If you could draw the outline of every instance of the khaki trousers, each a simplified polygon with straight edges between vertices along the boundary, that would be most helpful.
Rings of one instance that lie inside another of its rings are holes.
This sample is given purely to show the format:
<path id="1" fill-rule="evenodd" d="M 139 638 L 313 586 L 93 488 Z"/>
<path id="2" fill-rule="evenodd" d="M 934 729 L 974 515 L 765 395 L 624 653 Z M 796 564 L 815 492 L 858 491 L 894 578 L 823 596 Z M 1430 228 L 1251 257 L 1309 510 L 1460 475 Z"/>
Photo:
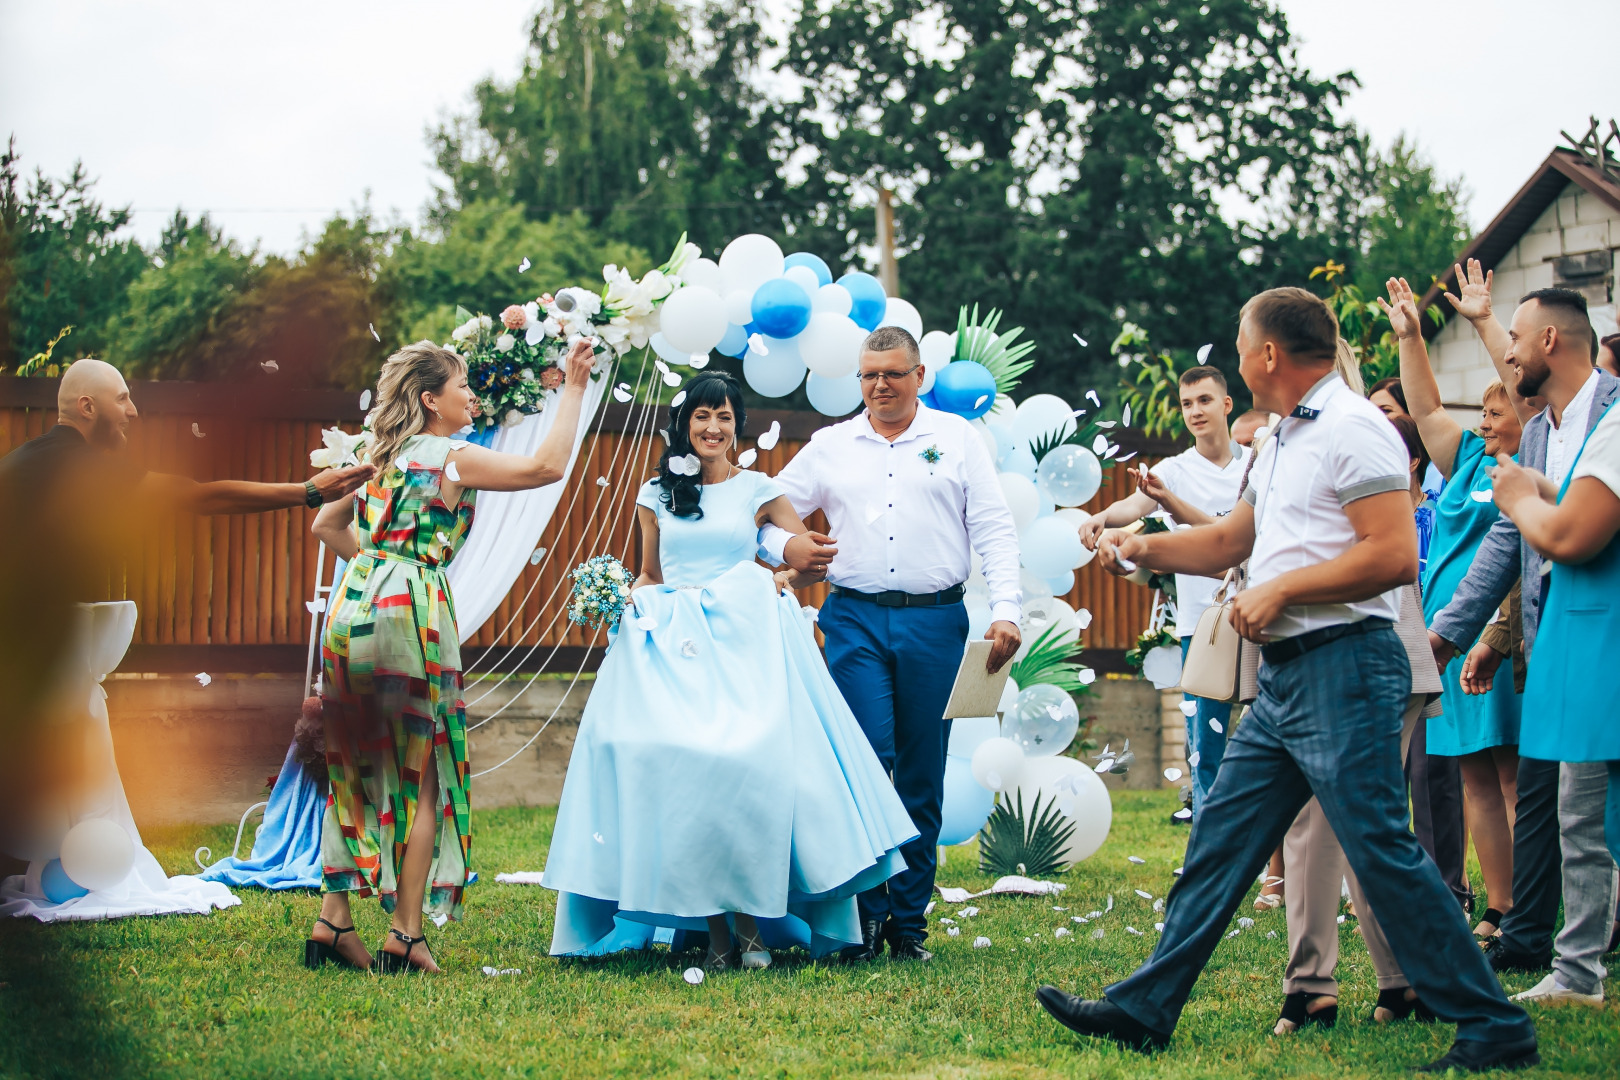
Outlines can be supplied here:
<path id="1" fill-rule="evenodd" d="M 1347 882 L 1367 948 L 1377 972 L 1379 990 L 1408 987 L 1409 983 L 1396 961 L 1338 841 L 1315 797 L 1300 811 L 1283 842 L 1285 906 L 1290 953 L 1283 984 L 1284 994 L 1338 995 L 1335 971 L 1339 954 L 1339 906 L 1342 882 Z M 1406 761 L 1414 728 L 1426 697 L 1413 694 L 1403 715 L 1401 755 Z"/>

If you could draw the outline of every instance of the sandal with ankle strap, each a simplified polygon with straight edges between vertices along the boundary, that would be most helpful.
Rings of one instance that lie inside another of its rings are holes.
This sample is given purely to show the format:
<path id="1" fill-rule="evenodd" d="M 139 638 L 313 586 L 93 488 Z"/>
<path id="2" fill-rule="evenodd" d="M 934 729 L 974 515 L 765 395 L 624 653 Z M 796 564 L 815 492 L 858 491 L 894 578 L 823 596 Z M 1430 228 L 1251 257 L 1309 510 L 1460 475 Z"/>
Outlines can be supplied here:
<path id="1" fill-rule="evenodd" d="M 364 966 L 356 963 L 338 951 L 337 944 L 343 934 L 356 932 L 354 926 L 339 927 L 324 918 L 318 918 L 317 922 L 326 926 L 333 931 L 334 937 L 330 943 L 318 941 L 312 938 L 306 939 L 304 955 L 304 967 L 311 969 L 318 969 L 329 962 L 357 970 L 368 970 Z"/>
<path id="2" fill-rule="evenodd" d="M 748 938 L 739 938 L 739 967 L 749 970 L 760 970 L 770 967 L 772 957 L 761 938 L 757 934 Z"/>
<path id="3" fill-rule="evenodd" d="M 1335 1026 L 1338 1013 L 1338 1002 L 1311 1012 L 1308 1006 L 1311 1001 L 1335 996 L 1333 995 L 1299 992 L 1286 995 L 1281 1013 L 1273 1031 L 1277 1036 L 1296 1032 L 1311 1023 L 1327 1029 Z"/>
<path id="4" fill-rule="evenodd" d="M 1411 991 L 1409 987 L 1380 989 L 1371 1018 L 1374 1023 L 1384 1024 L 1404 1020 L 1409 1016 L 1421 1023 L 1435 1023 L 1437 1015 L 1414 994 L 1409 999 L 1406 995 Z"/>
<path id="5" fill-rule="evenodd" d="M 422 970 L 410 963 L 410 955 L 415 946 L 426 942 L 426 936 L 411 937 L 394 928 L 390 928 L 389 935 L 402 942 L 406 950 L 403 955 L 389 952 L 382 948 L 377 951 L 373 961 L 373 970 L 381 974 L 399 974 Z"/>
<path id="6" fill-rule="evenodd" d="M 1492 907 L 1487 907 L 1475 924 L 1474 936 L 1481 941 L 1497 935 L 1500 931 L 1501 923 L 1504 917 L 1504 913 Z M 1494 929 L 1488 934 L 1482 934 L 1478 932 L 1478 926 L 1483 923 L 1489 923 Z"/>
<path id="7" fill-rule="evenodd" d="M 1257 896 L 1253 905 L 1255 909 L 1261 911 L 1274 910 L 1283 905 L 1285 901 L 1284 894 L 1280 892 L 1269 893 L 1265 891 L 1282 885 L 1284 881 L 1283 877 L 1269 876 L 1262 881 L 1262 890 Z"/>

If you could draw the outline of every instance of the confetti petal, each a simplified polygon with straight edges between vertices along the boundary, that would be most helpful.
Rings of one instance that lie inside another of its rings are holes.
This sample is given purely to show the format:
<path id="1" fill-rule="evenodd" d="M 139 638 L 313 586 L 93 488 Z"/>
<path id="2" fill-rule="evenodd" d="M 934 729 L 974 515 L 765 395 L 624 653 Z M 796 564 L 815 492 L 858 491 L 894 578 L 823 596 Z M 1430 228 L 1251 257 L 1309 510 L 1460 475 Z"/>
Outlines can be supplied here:
<path id="1" fill-rule="evenodd" d="M 1091 932 L 1091 937 L 1095 940 L 1102 940 L 1105 936 L 1105 931 L 1101 928 L 1097 928 Z"/>
<path id="2" fill-rule="evenodd" d="M 656 629 L 658 624 L 656 620 L 650 616 L 641 616 L 635 620 L 636 627 L 644 631 L 650 632 Z"/>
<path id="3" fill-rule="evenodd" d="M 305 602 L 306 609 L 312 614 L 318 614 L 325 611 L 327 607 L 327 598 L 323 597 L 317 599 Z"/>
<path id="4" fill-rule="evenodd" d="M 599 487 L 605 488 L 609 486 L 609 480 L 605 477 L 598 477 L 595 484 Z"/>
<path id="5" fill-rule="evenodd" d="M 1054 938 L 1060 938 L 1072 936 L 1072 931 L 1065 927 L 1058 927 L 1053 932 Z"/>
<path id="6" fill-rule="evenodd" d="M 1235 930 L 1235 929 L 1227 934 L 1225 938 L 1229 939 L 1237 937 L 1242 932 L 1239 930 Z M 1341 919 L 1342 922 L 1342 916 Z"/>
<path id="7" fill-rule="evenodd" d="M 202 438 L 206 437 L 206 434 L 201 430 L 199 424 L 196 422 L 192 422 L 191 429 L 192 433 L 195 437 Z"/>
<path id="8" fill-rule="evenodd" d="M 700 370 L 705 369 L 710 361 L 709 354 L 692 354 L 689 358 L 688 363 L 690 367 Z"/>
<path id="9" fill-rule="evenodd" d="M 1079 924 L 1084 924 L 1090 921 L 1085 917 L 1079 916 L 1071 917 L 1071 922 Z"/>
<path id="10" fill-rule="evenodd" d="M 1120 456 L 1115 459 L 1117 463 L 1122 463 L 1131 459 L 1137 456 L 1138 451 L 1133 451 L 1133 452 Z"/>
<path id="11" fill-rule="evenodd" d="M 773 420 L 770 429 L 759 437 L 756 441 L 756 445 L 763 450 L 771 450 L 777 445 L 781 432 L 780 422 Z"/>
<path id="12" fill-rule="evenodd" d="M 1277 931 L 1273 930 L 1267 932 L 1267 940 L 1275 940 L 1278 936 Z"/>
<path id="13" fill-rule="evenodd" d="M 1126 427 L 1130 426 L 1132 413 L 1131 406 L 1127 403 L 1123 409 L 1121 421 L 1122 426 Z"/>
<path id="14" fill-rule="evenodd" d="M 1138 856 L 1133 855 L 1128 857 L 1128 861 L 1134 864 L 1144 865 L 1146 860 Z"/>
<path id="15" fill-rule="evenodd" d="M 1490 502 L 1494 497 L 1493 491 L 1487 490 L 1476 491 L 1471 492 L 1470 496 L 1473 501 L 1484 503 Z"/>
<path id="16" fill-rule="evenodd" d="M 663 374 L 663 381 L 667 387 L 676 387 L 680 385 L 682 381 L 682 376 L 672 371 L 668 371 Z"/>
<path id="17" fill-rule="evenodd" d="M 687 397 L 687 392 L 683 390 L 674 395 L 669 405 L 671 409 L 678 409 Z"/>
<path id="18" fill-rule="evenodd" d="M 518 268 L 518 273 L 526 273 L 531 268 L 532 264 L 529 258 L 525 257 L 521 261 Z"/>
<path id="19" fill-rule="evenodd" d="M 1076 614 L 1076 620 L 1078 628 L 1082 631 L 1088 629 L 1092 621 L 1092 615 L 1088 609 L 1082 608 Z"/>
<path id="20" fill-rule="evenodd" d="M 1197 704 L 1192 701 L 1184 701 L 1180 703 L 1179 707 L 1185 716 L 1190 717 L 1194 716 L 1197 711 Z"/>
<path id="21" fill-rule="evenodd" d="M 268 373 L 273 374 L 279 371 L 279 365 L 274 359 L 260 363 L 261 369 Z"/>
<path id="22" fill-rule="evenodd" d="M 1189 766 L 1195 768 L 1197 767 L 1201 759 L 1201 753 L 1195 750 L 1192 755 L 1189 756 L 1188 761 Z"/>
<path id="23" fill-rule="evenodd" d="M 1165 907 L 1165 902 L 1164 898 L 1159 898 L 1154 901 L 1153 908 L 1155 912 L 1162 912 Z"/>
<path id="24" fill-rule="evenodd" d="M 682 655 L 688 658 L 695 658 L 699 652 L 697 645 L 692 639 L 686 639 L 682 641 L 681 650 Z"/>
<path id="25" fill-rule="evenodd" d="M 1111 757 L 1101 761 L 1094 767 L 1094 771 L 1099 774 L 1102 774 L 1110 771 L 1115 763 L 1115 759 Z"/>
<path id="26" fill-rule="evenodd" d="M 1163 922 L 1155 922 L 1154 927 L 1155 931 L 1162 933 L 1165 925 Z"/>
<path id="27" fill-rule="evenodd" d="M 1254 924 L 1254 919 L 1249 917 L 1243 917 L 1238 919 L 1238 928 L 1245 929 L 1251 928 Z"/>
<path id="28" fill-rule="evenodd" d="M 957 917 L 973 917 L 979 915 L 979 909 L 975 906 L 969 906 L 957 912 Z"/>
<path id="29" fill-rule="evenodd" d="M 616 400 L 622 403 L 631 401 L 633 396 L 632 392 L 627 385 L 622 383 L 614 388 L 613 395 Z"/>
<path id="30" fill-rule="evenodd" d="M 749 337 L 748 341 L 749 349 L 757 354 L 761 356 L 769 356 L 769 350 L 760 334 L 754 333 Z"/>
<path id="31" fill-rule="evenodd" d="M 1219 734 L 1224 732 L 1224 728 L 1218 719 L 1210 718 L 1208 724 L 1212 731 Z"/>
<path id="32" fill-rule="evenodd" d="M 1095 389 L 1091 389 L 1085 392 L 1085 397 L 1093 402 L 1094 407 L 1101 408 L 1100 398 Z"/>
<path id="33" fill-rule="evenodd" d="M 1119 446 L 1110 444 L 1102 456 L 1104 460 L 1107 460 L 1114 457 L 1120 448 Z"/>
<path id="34" fill-rule="evenodd" d="M 1071 335 L 1081 347 L 1088 347 L 1088 342 L 1082 338 L 1076 332 Z"/>
<path id="35" fill-rule="evenodd" d="M 959 936 L 961 933 L 960 927 L 952 926 L 947 928 L 946 932 L 948 936 L 953 936 L 951 937 Z"/>
<path id="36" fill-rule="evenodd" d="M 975 402 L 973 408 L 975 410 L 979 409 L 989 399 L 988 395 L 980 395 Z"/>
<path id="37" fill-rule="evenodd" d="M 1096 673 L 1094 669 L 1086 668 L 1079 672 L 1078 679 L 1082 685 L 1090 685 L 1095 681 Z"/>
<path id="38" fill-rule="evenodd" d="M 1112 911 L 1114 907 L 1114 896 L 1108 893 L 1105 907 L 1105 911 Z"/>
<path id="39" fill-rule="evenodd" d="M 987 948 L 992 946 L 991 939 L 985 936 L 980 936 L 975 938 L 973 945 L 974 948 Z"/>
<path id="40" fill-rule="evenodd" d="M 682 975 L 683 979 L 688 985 L 697 986 L 702 984 L 705 978 L 705 972 L 699 967 L 695 967 L 686 968 Z"/>
<path id="41" fill-rule="evenodd" d="M 1124 929 L 1129 933 L 1135 936 L 1143 936 L 1143 932 L 1132 926 L 1128 926 Z"/>
<path id="42" fill-rule="evenodd" d="M 605 844 L 604 838 L 600 832 L 593 832 L 592 837 L 595 842 L 599 844 Z"/>
<path id="43" fill-rule="evenodd" d="M 1096 422 L 1096 426 L 1100 429 L 1111 429 L 1118 425 L 1116 421 L 1108 420 L 1110 421 L 1100 421 Z"/>
<path id="44" fill-rule="evenodd" d="M 757 451 L 751 448 L 741 452 L 738 456 L 737 461 L 737 465 L 741 468 L 747 469 L 753 465 L 757 459 Z"/>
<path id="45" fill-rule="evenodd" d="M 1137 889 L 1133 890 L 1135 894 L 1144 899 L 1150 900 L 1153 898 L 1152 894 L 1143 890 Z"/>
<path id="46" fill-rule="evenodd" d="M 1163 775 L 1167 781 L 1174 782 L 1180 780 L 1183 774 L 1181 769 L 1175 767 L 1165 768 Z"/>
<path id="47" fill-rule="evenodd" d="M 195 677 L 199 684 L 205 687 L 211 684 L 212 678 L 207 672 L 197 673 Z"/>
<path id="48" fill-rule="evenodd" d="M 368 322 L 368 329 L 376 342 L 381 342 L 380 334 L 375 329 L 374 325 Z"/>
<path id="49" fill-rule="evenodd" d="M 1105 436 L 1100 434 L 1094 439 L 1092 447 L 1093 453 L 1100 456 L 1105 453 L 1108 446 L 1108 441 Z"/>
<path id="50" fill-rule="evenodd" d="M 368 410 L 371 404 L 373 395 L 371 389 L 368 388 L 362 391 L 359 400 L 359 408 L 363 411 Z"/>
<path id="51" fill-rule="evenodd" d="M 654 365 L 656 370 L 661 374 L 667 374 L 670 370 L 667 364 L 661 359 L 656 359 Z"/>
<path id="52" fill-rule="evenodd" d="M 446 476 L 454 483 L 460 483 L 459 471 L 457 465 L 454 461 L 447 461 L 444 472 Z"/>
<path id="53" fill-rule="evenodd" d="M 531 554 L 529 558 L 529 563 L 531 566 L 538 565 L 545 555 L 547 550 L 545 547 L 537 547 Z"/>

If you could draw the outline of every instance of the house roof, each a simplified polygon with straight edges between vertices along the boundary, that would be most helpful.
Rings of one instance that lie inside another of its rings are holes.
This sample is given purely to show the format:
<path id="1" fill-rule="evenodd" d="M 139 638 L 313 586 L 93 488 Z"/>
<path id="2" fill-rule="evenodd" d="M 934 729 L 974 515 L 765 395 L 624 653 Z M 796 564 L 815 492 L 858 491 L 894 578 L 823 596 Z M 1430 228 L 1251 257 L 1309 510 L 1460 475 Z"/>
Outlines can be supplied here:
<path id="1" fill-rule="evenodd" d="M 1486 270 L 1493 269 L 1548 207 L 1554 203 L 1568 183 L 1573 183 L 1620 212 L 1620 182 L 1611 174 L 1601 171 L 1574 150 L 1559 148 L 1552 151 L 1531 177 L 1459 256 L 1456 262 L 1465 266 L 1468 259 L 1478 259 Z M 1444 287 L 1456 288 L 1455 268 L 1448 266 L 1444 273 L 1424 295 L 1418 306 L 1422 312 L 1438 303 Z M 1425 315 L 1422 324 L 1425 338 L 1432 338 L 1441 327 Z"/>

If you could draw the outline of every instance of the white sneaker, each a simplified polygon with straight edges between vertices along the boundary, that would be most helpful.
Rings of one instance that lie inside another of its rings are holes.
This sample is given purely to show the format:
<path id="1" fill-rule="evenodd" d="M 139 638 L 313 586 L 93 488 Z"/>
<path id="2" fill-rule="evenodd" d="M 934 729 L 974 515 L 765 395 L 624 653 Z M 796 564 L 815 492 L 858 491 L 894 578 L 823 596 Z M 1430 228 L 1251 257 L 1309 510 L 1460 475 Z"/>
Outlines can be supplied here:
<path id="1" fill-rule="evenodd" d="M 1604 1000 L 1601 984 L 1595 994 L 1580 993 L 1566 987 L 1558 982 L 1555 974 L 1550 974 L 1535 986 L 1528 990 L 1512 996 L 1512 1001 L 1535 1002 L 1547 1004 L 1578 1004 L 1601 1008 Z"/>

